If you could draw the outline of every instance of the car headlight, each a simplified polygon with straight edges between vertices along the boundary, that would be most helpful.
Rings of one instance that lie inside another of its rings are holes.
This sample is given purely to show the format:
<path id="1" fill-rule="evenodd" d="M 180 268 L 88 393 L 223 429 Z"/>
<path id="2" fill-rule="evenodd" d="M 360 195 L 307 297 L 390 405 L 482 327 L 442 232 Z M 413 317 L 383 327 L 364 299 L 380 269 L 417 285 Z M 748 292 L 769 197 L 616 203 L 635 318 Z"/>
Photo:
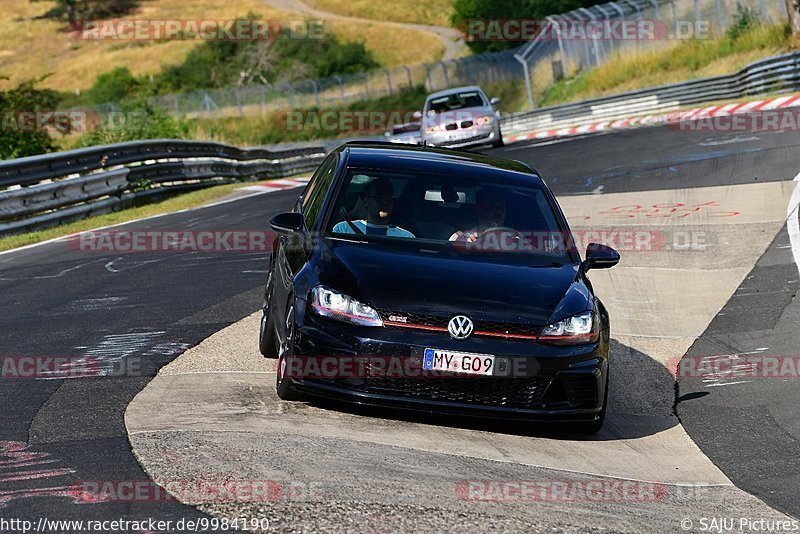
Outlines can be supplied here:
<path id="1" fill-rule="evenodd" d="M 478 117 L 475 121 L 476 125 L 481 126 L 491 125 L 493 121 L 494 120 L 492 116 L 486 115 L 484 116 Z"/>
<path id="2" fill-rule="evenodd" d="M 590 343 L 597 341 L 599 332 L 597 321 L 595 320 L 593 312 L 586 312 L 569 317 L 549 325 L 543 329 L 539 337 L 539 341 L 552 344 L 571 345 Z"/>
<path id="3" fill-rule="evenodd" d="M 373 308 L 339 292 L 321 286 L 317 286 L 312 289 L 312 308 L 317 314 L 334 319 L 363 326 L 383 326 L 383 322 L 378 314 Z"/>

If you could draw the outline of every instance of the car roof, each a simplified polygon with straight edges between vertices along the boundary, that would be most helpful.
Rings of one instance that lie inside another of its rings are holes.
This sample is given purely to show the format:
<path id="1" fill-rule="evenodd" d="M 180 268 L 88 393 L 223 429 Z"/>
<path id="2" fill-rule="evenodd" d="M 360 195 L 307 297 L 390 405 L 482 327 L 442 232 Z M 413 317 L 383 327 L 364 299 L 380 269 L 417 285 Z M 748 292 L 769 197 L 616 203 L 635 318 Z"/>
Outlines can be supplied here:
<path id="1" fill-rule="evenodd" d="M 338 148 L 339 152 L 347 152 L 348 168 L 372 169 L 451 174 L 456 172 L 465 177 L 484 179 L 494 175 L 499 179 L 524 182 L 528 184 L 541 185 L 543 182 L 536 171 L 524 163 L 496 158 L 477 153 L 445 149 L 381 142 L 365 142 L 348 142 Z"/>
<path id="2" fill-rule="evenodd" d="M 427 100 L 461 92 L 476 91 L 484 93 L 482 89 L 478 86 L 472 85 L 474 86 L 465 86 L 447 89 L 429 94 L 426 99 Z"/>

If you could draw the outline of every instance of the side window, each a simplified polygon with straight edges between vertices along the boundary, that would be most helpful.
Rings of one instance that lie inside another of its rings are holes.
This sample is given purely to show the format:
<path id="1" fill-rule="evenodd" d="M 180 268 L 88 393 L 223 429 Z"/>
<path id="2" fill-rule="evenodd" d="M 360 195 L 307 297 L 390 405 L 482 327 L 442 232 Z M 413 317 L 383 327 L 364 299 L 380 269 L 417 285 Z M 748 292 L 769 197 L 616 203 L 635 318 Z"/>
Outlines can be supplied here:
<path id="1" fill-rule="evenodd" d="M 332 161 L 336 159 L 334 154 L 330 154 L 323 162 L 311 178 L 301 196 L 301 204 L 304 211 L 314 193 L 321 177 L 329 167 Z"/>
<path id="2" fill-rule="evenodd" d="M 332 153 L 328 161 L 324 162 L 319 172 L 315 177 L 313 189 L 311 189 L 303 200 L 302 208 L 307 228 L 314 228 L 333 180 L 337 165 L 337 157 Z"/>

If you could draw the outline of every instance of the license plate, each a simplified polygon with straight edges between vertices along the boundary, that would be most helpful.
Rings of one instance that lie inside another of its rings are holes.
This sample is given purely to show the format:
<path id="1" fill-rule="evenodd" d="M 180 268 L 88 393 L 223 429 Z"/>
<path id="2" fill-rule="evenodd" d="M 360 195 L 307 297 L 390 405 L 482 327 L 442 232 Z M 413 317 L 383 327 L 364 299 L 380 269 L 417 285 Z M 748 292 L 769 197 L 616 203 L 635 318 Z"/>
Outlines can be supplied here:
<path id="1" fill-rule="evenodd" d="M 483 354 L 466 353 L 426 348 L 424 352 L 423 365 L 423 370 L 444 371 L 466 374 L 477 375 L 492 375 L 494 371 L 495 356 Z"/>

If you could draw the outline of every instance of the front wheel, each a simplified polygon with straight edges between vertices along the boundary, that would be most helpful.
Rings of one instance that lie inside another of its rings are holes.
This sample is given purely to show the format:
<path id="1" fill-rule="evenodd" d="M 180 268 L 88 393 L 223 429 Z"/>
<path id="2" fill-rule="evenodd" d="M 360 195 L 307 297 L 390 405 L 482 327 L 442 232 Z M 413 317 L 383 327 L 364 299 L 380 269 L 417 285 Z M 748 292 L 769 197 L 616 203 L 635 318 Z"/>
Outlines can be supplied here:
<path id="1" fill-rule="evenodd" d="M 292 388 L 292 384 L 290 376 L 288 363 L 293 353 L 294 337 L 295 333 L 294 310 L 294 306 L 291 305 L 287 314 L 286 325 L 286 340 L 285 345 L 281 347 L 280 353 L 276 367 L 276 391 L 279 398 L 286 401 L 294 401 L 301 400 L 302 396 Z"/>
<path id="2" fill-rule="evenodd" d="M 497 135 L 498 135 L 497 139 L 493 142 L 492 146 L 495 148 L 500 148 L 504 146 L 504 142 L 501 130 L 499 129 L 498 128 Z"/>
<path id="3" fill-rule="evenodd" d="M 272 268 L 265 286 L 265 293 L 264 300 L 262 304 L 262 316 L 260 324 L 259 343 L 259 348 L 262 355 L 266 358 L 277 358 L 278 354 L 275 331 L 275 325 L 271 310 L 272 276 Z"/>

